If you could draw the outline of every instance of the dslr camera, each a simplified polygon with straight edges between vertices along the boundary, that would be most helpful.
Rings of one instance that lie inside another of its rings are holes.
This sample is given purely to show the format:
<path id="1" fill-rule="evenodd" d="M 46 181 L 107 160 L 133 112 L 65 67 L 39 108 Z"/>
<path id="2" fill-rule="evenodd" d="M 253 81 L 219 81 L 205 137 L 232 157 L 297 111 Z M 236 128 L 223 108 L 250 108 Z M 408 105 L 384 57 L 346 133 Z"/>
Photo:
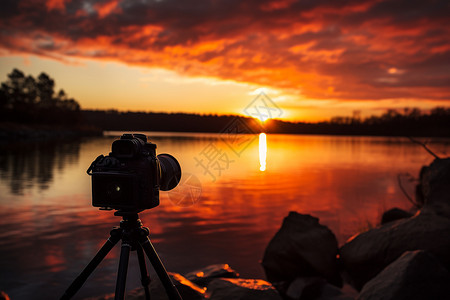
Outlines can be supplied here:
<path id="1" fill-rule="evenodd" d="M 162 154 L 156 155 L 156 144 L 147 141 L 147 137 L 143 134 L 138 134 L 123 134 L 120 138 L 112 143 L 112 149 L 108 156 L 100 155 L 93 161 L 87 172 L 92 178 L 92 206 L 108 210 L 114 209 L 129 212 L 137 212 L 155 207 L 159 205 L 159 190 L 167 191 L 172 189 L 178 185 L 181 177 L 181 168 L 177 160 L 171 154 Z"/>

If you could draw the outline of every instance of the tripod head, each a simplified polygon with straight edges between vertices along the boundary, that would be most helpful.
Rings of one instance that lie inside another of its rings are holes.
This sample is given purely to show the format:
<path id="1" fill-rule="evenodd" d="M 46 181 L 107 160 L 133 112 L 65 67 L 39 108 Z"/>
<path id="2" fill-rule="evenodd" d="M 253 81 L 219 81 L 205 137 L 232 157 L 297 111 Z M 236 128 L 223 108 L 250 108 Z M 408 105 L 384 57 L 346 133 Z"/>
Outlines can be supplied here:
<path id="1" fill-rule="evenodd" d="M 139 219 L 137 218 L 139 218 L 138 213 L 139 212 L 133 211 L 127 211 L 119 210 L 113 213 L 115 214 L 113 215 L 118 216 L 122 216 L 123 220 Z"/>

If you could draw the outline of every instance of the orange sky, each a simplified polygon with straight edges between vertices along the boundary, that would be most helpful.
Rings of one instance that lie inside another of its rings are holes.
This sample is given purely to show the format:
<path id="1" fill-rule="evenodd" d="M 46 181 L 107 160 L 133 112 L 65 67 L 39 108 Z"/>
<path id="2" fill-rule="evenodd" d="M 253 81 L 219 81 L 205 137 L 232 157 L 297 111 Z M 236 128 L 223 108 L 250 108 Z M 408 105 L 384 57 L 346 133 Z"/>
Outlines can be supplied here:
<path id="1" fill-rule="evenodd" d="M 377 114 L 388 108 L 450 106 L 450 7 L 447 1 L 388 1 L 374 0 L 344 1 L 232 1 L 186 1 L 164 0 L 158 1 L 98 0 L 47 0 L 44 6 L 40 0 L 7 0 L 0 3 L 0 50 L 1 82 L 15 66 L 28 74 L 37 75 L 43 70 L 56 80 L 57 88 L 62 88 L 85 108 L 113 108 L 124 110 L 213 113 L 244 113 L 244 109 L 260 91 L 264 91 L 283 111 L 282 119 L 314 121 L 327 119 L 335 115 L 351 115 L 356 109 L 364 115 Z"/>

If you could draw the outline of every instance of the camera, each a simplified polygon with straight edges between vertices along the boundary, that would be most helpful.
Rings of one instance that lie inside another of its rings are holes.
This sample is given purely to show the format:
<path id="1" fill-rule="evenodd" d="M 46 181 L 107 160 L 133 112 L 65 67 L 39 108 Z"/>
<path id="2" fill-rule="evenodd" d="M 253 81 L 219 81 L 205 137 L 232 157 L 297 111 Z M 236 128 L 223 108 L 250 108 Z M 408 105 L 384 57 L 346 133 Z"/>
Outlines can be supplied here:
<path id="1" fill-rule="evenodd" d="M 92 177 L 92 205 L 101 209 L 114 209 L 129 212 L 137 212 L 155 207 L 159 205 L 159 190 L 167 191 L 176 187 L 180 181 L 181 175 L 181 167 L 177 160 L 170 154 L 162 154 L 156 155 L 156 144 L 147 141 L 147 137 L 143 134 L 123 134 L 120 138 L 112 143 L 111 151 L 108 156 L 100 155 L 93 161 L 87 172 Z"/>

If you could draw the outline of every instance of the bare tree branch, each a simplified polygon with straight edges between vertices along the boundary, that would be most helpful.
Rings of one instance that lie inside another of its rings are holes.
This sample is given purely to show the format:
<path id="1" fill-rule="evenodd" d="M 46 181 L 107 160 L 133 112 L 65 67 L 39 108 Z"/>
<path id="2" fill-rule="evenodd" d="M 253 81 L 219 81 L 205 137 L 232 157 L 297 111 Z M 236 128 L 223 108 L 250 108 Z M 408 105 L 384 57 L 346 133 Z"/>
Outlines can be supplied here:
<path id="1" fill-rule="evenodd" d="M 410 136 L 407 137 L 412 141 L 412 142 L 420 145 L 429 153 L 433 156 L 438 159 L 439 159 L 441 158 L 428 148 L 426 144 L 417 140 Z"/>

